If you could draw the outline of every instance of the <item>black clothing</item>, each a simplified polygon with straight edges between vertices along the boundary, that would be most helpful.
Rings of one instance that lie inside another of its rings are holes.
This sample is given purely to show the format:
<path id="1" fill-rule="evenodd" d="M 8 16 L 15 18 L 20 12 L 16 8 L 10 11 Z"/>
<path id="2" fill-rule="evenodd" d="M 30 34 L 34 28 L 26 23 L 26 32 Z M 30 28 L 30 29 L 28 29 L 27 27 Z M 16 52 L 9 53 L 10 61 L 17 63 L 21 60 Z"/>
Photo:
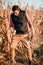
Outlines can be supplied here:
<path id="1" fill-rule="evenodd" d="M 12 21 L 14 25 L 14 29 L 15 29 L 17 34 L 27 34 L 28 32 L 27 19 L 26 21 L 25 15 L 25 11 L 23 11 L 21 10 L 19 14 L 19 16 L 15 16 L 12 12 L 11 17 Z"/>

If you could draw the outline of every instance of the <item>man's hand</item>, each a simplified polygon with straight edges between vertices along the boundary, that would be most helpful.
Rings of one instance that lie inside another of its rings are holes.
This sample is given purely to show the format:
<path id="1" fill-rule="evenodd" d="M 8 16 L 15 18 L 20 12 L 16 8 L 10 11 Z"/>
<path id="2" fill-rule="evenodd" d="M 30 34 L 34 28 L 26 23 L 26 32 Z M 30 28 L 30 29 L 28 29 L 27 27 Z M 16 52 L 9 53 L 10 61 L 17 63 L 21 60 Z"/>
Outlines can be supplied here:
<path id="1" fill-rule="evenodd" d="M 16 30 L 14 30 L 11 26 L 10 28 L 14 36 L 16 34 Z"/>

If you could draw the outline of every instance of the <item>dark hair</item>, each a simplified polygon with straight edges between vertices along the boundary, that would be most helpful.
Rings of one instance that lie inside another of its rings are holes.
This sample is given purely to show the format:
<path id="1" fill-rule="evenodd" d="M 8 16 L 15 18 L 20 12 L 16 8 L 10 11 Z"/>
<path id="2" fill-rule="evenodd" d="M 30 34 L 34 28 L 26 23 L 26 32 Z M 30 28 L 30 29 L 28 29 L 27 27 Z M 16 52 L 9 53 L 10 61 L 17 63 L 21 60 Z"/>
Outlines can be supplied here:
<path id="1" fill-rule="evenodd" d="M 19 12 L 20 9 L 18 5 L 14 5 L 12 8 L 12 11 L 18 10 Z"/>

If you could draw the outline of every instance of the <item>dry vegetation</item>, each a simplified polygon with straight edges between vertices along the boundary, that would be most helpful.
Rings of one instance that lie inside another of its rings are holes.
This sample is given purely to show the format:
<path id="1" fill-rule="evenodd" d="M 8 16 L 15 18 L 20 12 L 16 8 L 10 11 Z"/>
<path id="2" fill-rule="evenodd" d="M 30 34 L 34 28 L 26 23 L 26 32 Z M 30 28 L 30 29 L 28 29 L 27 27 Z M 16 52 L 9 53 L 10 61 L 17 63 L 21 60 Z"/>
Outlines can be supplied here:
<path id="1" fill-rule="evenodd" d="M 6 9 L 0 8 L 0 65 L 11 65 L 15 64 L 13 65 L 29 65 L 27 64 L 31 65 L 32 64 L 33 65 L 43 65 L 43 8 L 38 9 L 36 10 L 33 8 L 29 9 L 28 12 L 28 13 L 32 20 L 33 25 L 35 30 L 35 34 L 33 35 L 32 36 L 32 31 L 29 27 L 29 36 L 30 42 L 32 53 L 33 60 L 32 60 L 31 64 L 29 64 L 30 61 L 28 60 L 27 49 L 24 43 L 25 42 L 20 41 L 15 50 L 16 52 L 16 54 L 15 59 L 17 63 L 16 64 L 14 63 L 12 64 L 11 59 L 11 48 L 12 38 L 14 37 L 15 33 L 15 31 L 13 29 L 9 28 L 9 20 L 10 14 L 12 11 L 11 12 L 11 7 L 9 7 Z M 17 41 L 17 40 L 16 39 L 16 41 Z M 14 41 L 14 43 L 15 43 L 15 42 Z"/>

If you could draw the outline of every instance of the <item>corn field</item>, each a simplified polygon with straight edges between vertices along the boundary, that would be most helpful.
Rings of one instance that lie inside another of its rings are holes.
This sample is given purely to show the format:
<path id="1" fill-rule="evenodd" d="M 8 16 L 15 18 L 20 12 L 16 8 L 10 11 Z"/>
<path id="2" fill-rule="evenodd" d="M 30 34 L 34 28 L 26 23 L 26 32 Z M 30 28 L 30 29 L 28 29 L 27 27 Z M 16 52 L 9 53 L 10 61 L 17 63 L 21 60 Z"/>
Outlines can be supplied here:
<path id="1" fill-rule="evenodd" d="M 9 27 L 10 15 L 12 13 L 11 6 L 7 7 L 6 9 L 2 8 L 0 8 L 0 65 L 43 65 L 43 8 L 40 8 L 36 10 L 33 8 L 31 8 L 27 10 L 28 14 L 32 20 L 32 23 L 34 27 L 35 33 L 36 34 L 32 34 L 32 31 L 30 27 L 29 29 L 29 42 L 32 54 L 32 60 L 31 62 L 28 58 L 28 50 L 30 50 L 29 48 L 27 51 L 27 47 L 28 47 L 26 43 L 27 43 L 27 40 L 19 38 L 19 37 L 15 35 L 15 30 L 14 29 Z M 15 59 L 16 63 L 14 62 L 13 64 L 11 60 L 12 56 L 11 58 L 12 51 L 11 53 L 13 47 L 12 44 L 13 43 L 15 43 L 14 48 L 15 46 Z M 16 39 L 15 41 L 13 40 Z"/>

